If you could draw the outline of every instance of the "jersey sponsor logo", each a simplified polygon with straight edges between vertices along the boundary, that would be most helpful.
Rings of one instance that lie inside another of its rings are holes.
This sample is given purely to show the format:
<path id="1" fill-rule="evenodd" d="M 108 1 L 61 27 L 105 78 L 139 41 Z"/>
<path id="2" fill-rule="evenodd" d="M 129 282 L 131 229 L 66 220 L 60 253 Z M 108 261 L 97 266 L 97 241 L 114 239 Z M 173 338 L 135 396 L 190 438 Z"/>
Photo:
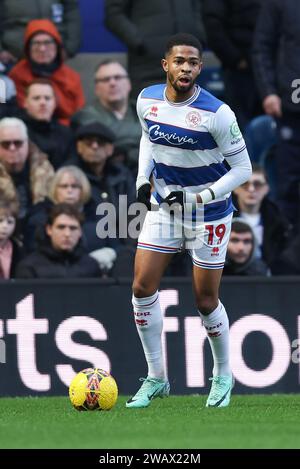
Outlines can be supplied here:
<path id="1" fill-rule="evenodd" d="M 186 136 L 187 135 L 181 136 L 179 135 L 175 132 L 170 133 L 162 131 L 160 125 L 156 124 L 152 125 L 149 129 L 149 133 L 150 141 L 154 142 L 158 140 L 164 140 L 170 144 L 173 145 L 177 146 L 181 146 L 187 144 L 196 145 L 197 141 L 190 137 Z"/>
<path id="2" fill-rule="evenodd" d="M 212 249 L 211 256 L 219 256 L 219 248 L 217 247 L 213 247 Z"/>
<path id="3" fill-rule="evenodd" d="M 208 335 L 210 337 L 218 337 L 222 334 L 219 332 L 208 332 L 207 336 Z"/>
<path id="4" fill-rule="evenodd" d="M 152 106 L 150 112 L 150 116 L 157 117 L 158 107 L 156 106 Z"/>
<path id="5" fill-rule="evenodd" d="M 221 322 L 213 326 L 205 326 L 205 329 L 208 331 L 212 331 L 210 330 L 216 329 L 222 326 L 224 324 Z"/>
<path id="6" fill-rule="evenodd" d="M 145 326 L 148 325 L 148 321 L 144 319 L 136 319 L 135 321 L 137 325 L 141 326 Z"/>
<path id="7" fill-rule="evenodd" d="M 186 123 L 190 128 L 194 128 L 198 127 L 201 121 L 201 116 L 199 112 L 196 111 L 192 111 L 187 114 L 185 119 Z"/>
<path id="8" fill-rule="evenodd" d="M 242 135 L 238 125 L 237 121 L 235 121 L 231 124 L 230 129 L 230 133 L 233 140 L 231 142 L 232 145 L 239 143 L 242 139 Z"/>

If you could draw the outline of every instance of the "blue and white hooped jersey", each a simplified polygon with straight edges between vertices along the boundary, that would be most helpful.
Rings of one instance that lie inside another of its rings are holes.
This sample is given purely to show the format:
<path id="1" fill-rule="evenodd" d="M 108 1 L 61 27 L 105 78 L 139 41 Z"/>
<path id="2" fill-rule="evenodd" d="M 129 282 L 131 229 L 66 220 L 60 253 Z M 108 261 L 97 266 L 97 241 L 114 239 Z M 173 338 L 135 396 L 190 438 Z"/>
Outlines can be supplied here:
<path id="1" fill-rule="evenodd" d="M 228 172 L 230 168 L 224 164 L 226 159 L 230 165 L 230 157 L 245 150 L 245 143 L 238 126 L 235 115 L 229 106 L 225 104 L 206 91 L 197 86 L 192 97 L 181 103 L 169 102 L 165 94 L 166 84 L 161 84 L 147 87 L 140 93 L 137 103 L 137 111 L 143 130 L 140 148 L 140 159 L 144 157 L 148 159 L 151 154 L 153 183 L 155 189 L 154 196 L 159 204 L 171 191 L 183 189 L 188 192 L 197 193 L 210 186 Z M 224 217 L 234 210 L 230 192 L 204 206 L 204 220 L 208 221 Z"/>

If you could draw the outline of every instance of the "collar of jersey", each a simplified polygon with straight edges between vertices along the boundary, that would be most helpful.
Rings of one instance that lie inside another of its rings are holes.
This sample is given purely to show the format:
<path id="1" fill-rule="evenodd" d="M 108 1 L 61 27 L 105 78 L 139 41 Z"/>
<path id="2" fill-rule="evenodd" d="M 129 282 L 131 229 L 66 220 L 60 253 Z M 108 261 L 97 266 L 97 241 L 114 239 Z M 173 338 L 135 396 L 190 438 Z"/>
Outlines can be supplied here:
<path id="1" fill-rule="evenodd" d="M 198 97 L 201 90 L 201 87 L 198 85 L 196 85 L 194 94 L 187 100 L 179 103 L 176 103 L 169 101 L 166 95 L 166 88 L 165 86 L 164 93 L 164 99 L 169 105 L 177 107 L 185 106 L 190 104 L 194 102 Z"/>

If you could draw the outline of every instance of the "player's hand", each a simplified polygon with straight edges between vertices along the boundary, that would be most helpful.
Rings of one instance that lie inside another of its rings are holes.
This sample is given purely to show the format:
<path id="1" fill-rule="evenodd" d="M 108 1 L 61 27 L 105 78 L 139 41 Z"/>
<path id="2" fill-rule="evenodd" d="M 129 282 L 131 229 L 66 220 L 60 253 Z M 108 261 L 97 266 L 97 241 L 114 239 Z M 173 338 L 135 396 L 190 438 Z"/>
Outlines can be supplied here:
<path id="1" fill-rule="evenodd" d="M 183 207 L 185 202 L 185 195 L 184 191 L 173 191 L 162 201 L 170 206 L 174 204 L 178 204 Z"/>
<path id="2" fill-rule="evenodd" d="M 149 183 L 143 183 L 145 184 L 141 185 L 137 191 L 137 201 L 146 205 L 147 209 L 150 210 L 151 210 L 151 205 L 150 201 L 151 193 L 151 184 Z"/>
<path id="3" fill-rule="evenodd" d="M 197 205 L 197 203 L 201 203 L 201 197 L 197 194 L 192 193 L 181 190 L 177 191 L 173 191 L 162 201 L 168 204 L 170 206 L 174 204 L 176 204 L 189 211 L 193 210 Z"/>

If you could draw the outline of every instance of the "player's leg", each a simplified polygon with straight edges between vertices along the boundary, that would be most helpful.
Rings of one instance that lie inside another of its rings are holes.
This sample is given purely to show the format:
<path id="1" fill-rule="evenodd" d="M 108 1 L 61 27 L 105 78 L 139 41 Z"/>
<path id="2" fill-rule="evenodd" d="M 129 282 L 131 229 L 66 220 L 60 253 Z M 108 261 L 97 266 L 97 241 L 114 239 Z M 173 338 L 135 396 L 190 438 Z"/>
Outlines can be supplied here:
<path id="1" fill-rule="evenodd" d="M 165 371 L 161 337 L 163 324 L 163 319 L 159 301 L 158 289 L 161 278 L 172 257 L 172 254 L 152 251 L 152 250 L 137 249 L 135 261 L 135 272 L 133 286 L 133 297 L 132 299 L 136 326 L 141 340 L 145 356 L 148 366 L 148 374 L 146 379 L 142 379 L 143 383 L 139 391 L 126 404 L 127 407 L 147 407 L 153 398 L 166 396 L 169 392 L 169 385 Z"/>
<path id="2" fill-rule="evenodd" d="M 208 338 L 212 352 L 214 362 L 212 384 L 211 390 L 206 405 L 214 407 L 224 407 L 228 405 L 230 401 L 231 390 L 233 386 L 233 379 L 229 359 L 229 320 L 225 309 L 219 298 L 219 287 L 222 274 L 222 269 L 204 269 L 194 265 L 193 272 L 193 284 L 198 310 L 204 326 L 206 329 Z"/>

